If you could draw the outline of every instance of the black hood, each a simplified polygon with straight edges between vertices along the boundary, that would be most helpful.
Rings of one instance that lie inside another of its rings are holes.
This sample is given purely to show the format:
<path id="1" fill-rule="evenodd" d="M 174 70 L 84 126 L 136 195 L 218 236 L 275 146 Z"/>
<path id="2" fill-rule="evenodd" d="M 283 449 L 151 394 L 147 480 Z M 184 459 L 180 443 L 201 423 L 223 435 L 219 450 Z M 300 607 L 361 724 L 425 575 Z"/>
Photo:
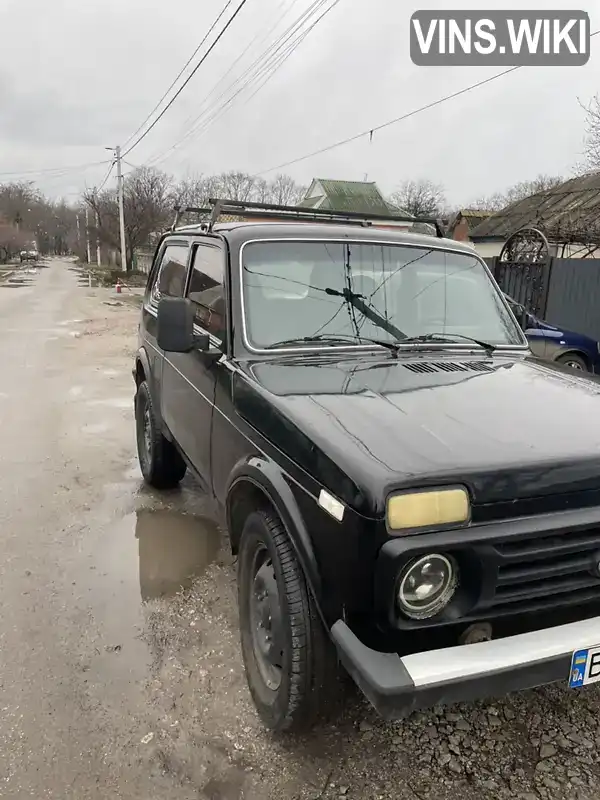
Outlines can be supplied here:
<path id="1" fill-rule="evenodd" d="M 246 365 L 248 380 L 240 375 L 234 383 L 234 402 L 240 414 L 323 485 L 362 514 L 382 515 L 386 497 L 391 489 L 460 482 L 469 486 L 475 504 L 600 487 L 600 382 L 592 376 L 577 375 L 529 357 L 476 357 L 430 353 L 419 357 L 374 359 L 373 354 L 357 359 L 339 360 L 290 358 Z"/>

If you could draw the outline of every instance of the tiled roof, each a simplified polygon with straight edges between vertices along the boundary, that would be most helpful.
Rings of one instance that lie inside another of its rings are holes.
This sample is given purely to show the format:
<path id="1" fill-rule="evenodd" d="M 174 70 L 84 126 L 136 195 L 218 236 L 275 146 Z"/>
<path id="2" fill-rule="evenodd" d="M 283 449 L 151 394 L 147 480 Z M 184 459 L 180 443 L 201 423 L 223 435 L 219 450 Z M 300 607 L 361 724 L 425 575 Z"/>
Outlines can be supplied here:
<path id="1" fill-rule="evenodd" d="M 321 195 L 309 198 L 304 198 L 298 205 L 305 208 L 314 208 L 321 199 L 323 199 Z"/>
<path id="2" fill-rule="evenodd" d="M 325 192 L 325 199 L 320 207 L 327 210 L 344 211 L 379 214 L 386 215 L 390 213 L 388 205 L 374 182 L 347 181 L 324 179 L 316 179 Z M 314 197 L 299 203 L 301 207 L 313 207 L 315 203 Z"/>
<path id="3" fill-rule="evenodd" d="M 493 212 L 479 210 L 465 209 L 461 209 L 449 220 L 446 223 L 450 233 L 454 231 L 461 220 L 461 219 L 465 219 L 467 223 L 469 232 L 473 231 L 478 225 L 491 216 Z"/>
<path id="4" fill-rule="evenodd" d="M 472 229 L 491 216 L 494 212 L 479 210 L 463 209 L 459 212 L 463 217 L 467 219 L 470 228 Z"/>
<path id="5" fill-rule="evenodd" d="M 578 238 L 591 228 L 598 229 L 600 214 L 600 171 L 571 179 L 549 189 L 538 192 L 514 203 L 484 220 L 471 232 L 471 238 L 475 240 L 485 238 L 506 238 L 524 226 L 535 226 L 544 231 L 548 237 L 556 241 L 569 238 L 572 234 Z"/>

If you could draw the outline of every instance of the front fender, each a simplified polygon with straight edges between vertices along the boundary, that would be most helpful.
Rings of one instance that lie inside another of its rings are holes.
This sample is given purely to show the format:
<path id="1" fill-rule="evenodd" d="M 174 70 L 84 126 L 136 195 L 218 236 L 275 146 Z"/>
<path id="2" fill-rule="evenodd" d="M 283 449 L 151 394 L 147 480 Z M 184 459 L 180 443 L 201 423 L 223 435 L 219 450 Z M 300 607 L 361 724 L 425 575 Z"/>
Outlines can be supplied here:
<path id="1" fill-rule="evenodd" d="M 139 384 L 140 368 L 143 370 L 144 378 L 151 387 L 152 376 L 149 359 L 146 351 L 144 347 L 140 347 L 136 353 L 135 366 L 133 373 L 136 384 Z"/>
<path id="2" fill-rule="evenodd" d="M 321 577 L 312 542 L 294 495 L 281 469 L 275 462 L 263 457 L 254 456 L 238 462 L 232 471 L 227 486 L 226 515 L 228 531 L 232 531 L 232 502 L 237 488 L 246 483 L 261 491 L 278 513 L 286 529 L 313 595 L 317 600 L 321 594 Z"/>
<path id="3" fill-rule="evenodd" d="M 136 354 L 135 366 L 132 372 L 136 384 L 136 388 L 143 379 L 147 382 L 153 403 L 155 413 L 162 424 L 160 396 L 160 390 L 156 378 L 155 373 L 151 366 L 150 359 L 145 348 L 141 345 Z M 170 439 L 170 433 L 166 430 L 162 432 Z M 155 364 L 155 370 L 157 365 Z"/>
<path id="4" fill-rule="evenodd" d="M 160 410 L 160 399 L 158 396 L 158 387 L 155 375 L 150 363 L 150 360 L 145 348 L 141 346 L 136 354 L 136 364 L 135 373 L 136 383 L 138 383 L 138 370 L 140 365 L 143 370 L 144 378 L 148 384 L 156 412 Z"/>

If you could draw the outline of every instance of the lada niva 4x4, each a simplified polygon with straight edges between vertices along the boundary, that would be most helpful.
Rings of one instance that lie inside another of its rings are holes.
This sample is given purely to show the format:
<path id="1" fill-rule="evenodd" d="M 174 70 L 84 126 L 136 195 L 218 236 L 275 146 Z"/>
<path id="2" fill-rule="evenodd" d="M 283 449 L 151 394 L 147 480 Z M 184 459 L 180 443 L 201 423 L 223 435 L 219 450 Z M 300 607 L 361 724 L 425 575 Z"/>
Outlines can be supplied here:
<path id="1" fill-rule="evenodd" d="M 145 480 L 156 488 L 175 488 L 189 469 L 215 501 L 237 560 L 241 646 L 249 687 L 260 715 L 272 730 L 300 729 L 326 708 L 346 671 L 381 715 L 398 719 L 415 708 L 497 694 L 557 681 L 574 688 L 600 680 L 600 384 L 596 377 L 534 358 L 521 327 L 483 260 L 470 246 L 436 236 L 402 231 L 399 218 L 356 220 L 356 216 L 216 201 L 210 221 L 173 229 L 159 242 L 143 302 L 134 372 L 138 457 Z M 251 217 L 251 221 L 217 222 L 217 213 Z"/>

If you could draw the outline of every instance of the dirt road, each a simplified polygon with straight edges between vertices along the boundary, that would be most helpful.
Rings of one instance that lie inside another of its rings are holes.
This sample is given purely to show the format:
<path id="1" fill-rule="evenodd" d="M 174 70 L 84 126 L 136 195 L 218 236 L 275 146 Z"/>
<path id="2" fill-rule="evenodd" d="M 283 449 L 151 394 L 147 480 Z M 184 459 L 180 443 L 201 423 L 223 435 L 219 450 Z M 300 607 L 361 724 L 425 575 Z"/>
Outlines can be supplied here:
<path id="1" fill-rule="evenodd" d="M 360 700 L 350 700 L 344 718 L 305 741 L 272 741 L 255 718 L 242 672 L 237 638 L 234 571 L 208 504 L 189 479 L 182 491 L 159 496 L 142 487 L 134 455 L 131 366 L 138 317 L 134 304 L 112 305 L 119 298 L 110 290 L 88 289 L 67 262 L 51 261 L 49 266 L 0 287 L 0 704 L 0 797 L 69 800 L 204 800 L 334 798 L 390 798 L 428 800 L 491 798 L 593 798 L 600 792 L 600 692 L 593 688 L 577 693 L 558 687 L 520 694 L 498 702 L 435 710 L 391 726 L 378 721 Z"/>

